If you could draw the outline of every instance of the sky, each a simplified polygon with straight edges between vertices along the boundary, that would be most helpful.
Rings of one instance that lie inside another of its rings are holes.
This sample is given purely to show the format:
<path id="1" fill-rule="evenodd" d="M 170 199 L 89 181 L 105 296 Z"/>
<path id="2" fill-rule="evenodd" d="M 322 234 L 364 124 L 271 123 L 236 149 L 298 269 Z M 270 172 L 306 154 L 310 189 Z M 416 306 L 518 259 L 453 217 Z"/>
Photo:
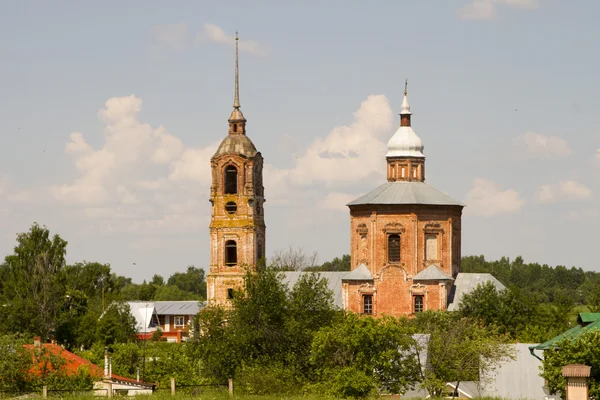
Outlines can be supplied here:
<path id="1" fill-rule="evenodd" d="M 227 132 L 227 119 L 233 107 L 235 30 L 240 34 L 240 98 L 249 136 L 265 160 L 264 182 L 267 256 L 290 247 L 309 253 L 317 252 L 321 262 L 349 253 L 349 210 L 344 204 L 384 183 L 386 144 L 397 128 L 405 78 L 408 82 L 413 128 L 425 143 L 426 182 L 463 203 L 462 255 L 483 255 L 488 259 L 522 256 L 527 261 L 600 271 L 596 251 L 600 213 L 600 129 L 596 115 L 600 105 L 599 54 L 597 50 L 599 2 L 551 0 L 318 1 L 284 2 L 274 0 L 212 2 L 102 1 L 2 2 L 0 6 L 0 258 L 13 252 L 16 236 L 37 222 L 68 241 L 67 262 L 94 261 L 110 264 L 113 271 L 140 282 L 157 274 L 167 277 L 192 265 L 209 270 L 210 158 Z"/>

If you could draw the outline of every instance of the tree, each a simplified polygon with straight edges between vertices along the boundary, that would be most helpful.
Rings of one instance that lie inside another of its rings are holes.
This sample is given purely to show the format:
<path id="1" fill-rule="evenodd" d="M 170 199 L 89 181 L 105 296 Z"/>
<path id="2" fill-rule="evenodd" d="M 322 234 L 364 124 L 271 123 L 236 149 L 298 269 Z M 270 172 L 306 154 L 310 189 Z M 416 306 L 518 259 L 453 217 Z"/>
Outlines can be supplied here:
<path id="1" fill-rule="evenodd" d="M 335 257 L 332 261 L 328 261 L 319 266 L 307 267 L 305 271 L 351 271 L 351 258 L 349 254 L 345 254 L 341 258 Z"/>
<path id="2" fill-rule="evenodd" d="M 324 390 L 335 396 L 350 397 L 365 397 L 379 389 L 385 390 L 391 393 L 403 393 L 416 384 L 420 378 L 418 362 L 414 349 L 414 344 L 405 321 L 387 317 L 376 319 L 369 317 L 362 317 L 352 313 L 335 325 L 321 329 L 315 336 L 312 346 L 312 360 L 322 380 Z"/>
<path id="3" fill-rule="evenodd" d="M 427 345 L 428 365 L 419 367 L 419 371 L 424 371 L 422 375 L 422 385 L 432 397 L 438 397 L 443 394 L 447 382 L 457 382 L 457 391 L 461 381 L 478 381 L 482 384 L 486 383 L 493 372 L 501 362 L 514 358 L 514 350 L 508 344 L 509 337 L 499 334 L 493 329 L 481 327 L 473 321 L 453 313 L 428 311 L 423 313 L 418 313 L 413 323 L 417 332 L 428 334 L 429 338 Z"/>
<path id="4" fill-rule="evenodd" d="M 588 380 L 589 386 L 589 398 L 599 398 L 600 394 L 600 369 L 596 366 L 600 365 L 600 336 L 600 332 L 596 330 L 589 330 L 574 338 L 568 337 L 555 344 L 555 347 L 544 351 L 544 358 L 542 362 L 543 371 L 541 375 L 547 382 L 547 386 L 551 394 L 561 393 L 563 400 L 566 394 L 565 391 L 566 384 L 565 379 L 562 375 L 562 367 L 569 364 L 584 364 L 592 367 L 591 371 L 591 375 Z"/>
<path id="5" fill-rule="evenodd" d="M 136 325 L 136 319 L 131 313 L 130 306 L 125 302 L 113 302 L 106 310 L 97 323 L 97 328 L 96 333 L 98 341 L 105 345 L 111 345 L 115 343 L 127 343 L 133 341 L 137 332 Z"/>
<path id="6" fill-rule="evenodd" d="M 189 265 L 185 273 L 177 272 L 170 276 L 167 282 L 168 285 L 173 285 L 186 292 L 190 292 L 196 294 L 202 299 L 206 299 L 206 288 L 205 273 L 203 269 L 192 266 Z"/>
<path id="7" fill-rule="evenodd" d="M 0 358 L 0 391 L 21 391 L 25 390 L 28 384 L 29 372 L 33 365 L 31 353 L 27 351 L 24 346 L 26 342 L 21 336 L 9 335 L 0 335 L 0 354 L 3 354 Z"/>
<path id="8" fill-rule="evenodd" d="M 159 287 L 164 285 L 165 283 L 164 279 L 161 275 L 155 274 L 154 274 L 150 283 L 151 284 Z"/>
<path id="9" fill-rule="evenodd" d="M 302 249 L 297 249 L 290 245 L 287 250 L 279 250 L 275 251 L 274 255 L 270 262 L 271 267 L 280 271 L 298 271 L 317 266 L 318 257 L 318 253 L 314 251 L 311 255 L 307 255 Z"/>
<path id="10" fill-rule="evenodd" d="M 57 235 L 50 237 L 50 231 L 34 222 L 28 233 L 17 234 L 17 245 L 14 249 L 14 254 L 7 256 L 4 262 L 0 267 L 0 279 L 3 283 L 1 296 L 8 308 L 3 325 L 18 332 L 26 332 L 36 334 L 47 340 L 57 327 L 58 316 L 66 301 L 63 269 L 65 265 L 65 259 L 67 242 Z"/>
<path id="11" fill-rule="evenodd" d="M 464 294 L 459 305 L 459 312 L 460 316 L 481 321 L 485 326 L 497 328 L 501 334 L 509 334 L 512 338 L 527 342 L 541 342 L 547 340 L 566 329 L 568 313 L 572 305 L 564 296 L 561 304 L 537 304 L 534 298 L 525 294 L 522 290 L 515 287 L 498 291 L 492 282 L 478 285 L 471 293 Z"/>

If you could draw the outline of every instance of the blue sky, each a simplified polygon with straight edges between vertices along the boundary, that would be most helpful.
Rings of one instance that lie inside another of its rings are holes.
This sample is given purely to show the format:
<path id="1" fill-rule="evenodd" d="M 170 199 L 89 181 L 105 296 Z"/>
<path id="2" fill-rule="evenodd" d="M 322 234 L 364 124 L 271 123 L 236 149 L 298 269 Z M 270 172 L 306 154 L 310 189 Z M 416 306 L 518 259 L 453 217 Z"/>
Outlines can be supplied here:
<path id="1" fill-rule="evenodd" d="M 463 219 L 463 254 L 483 254 L 489 258 L 521 255 L 528 261 L 597 269 L 595 251 L 599 218 L 600 133 L 596 116 L 599 90 L 596 17 L 600 7 L 595 1 L 509 0 L 441 1 L 205 2 L 104 1 L 7 2 L 0 5 L 0 125 L 0 254 L 11 253 L 16 233 L 26 231 L 35 220 L 69 241 L 68 260 L 108 262 L 115 271 L 140 281 L 157 273 L 167 276 L 190 265 L 208 268 L 209 158 L 226 133 L 233 95 L 234 31 L 240 31 L 241 107 L 248 121 L 248 134 L 265 158 L 267 255 L 292 245 L 325 261 L 349 252 L 349 215 L 345 203 L 385 182 L 385 145 L 396 129 L 404 81 L 408 77 L 414 129 L 425 143 L 427 182 L 467 205 Z"/>

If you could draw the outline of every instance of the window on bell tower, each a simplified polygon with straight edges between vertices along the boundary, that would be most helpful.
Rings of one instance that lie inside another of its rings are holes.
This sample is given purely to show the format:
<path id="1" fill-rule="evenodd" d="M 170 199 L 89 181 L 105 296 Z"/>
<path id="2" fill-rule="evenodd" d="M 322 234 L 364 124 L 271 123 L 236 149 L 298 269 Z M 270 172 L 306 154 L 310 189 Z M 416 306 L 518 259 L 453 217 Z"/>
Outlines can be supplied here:
<path id="1" fill-rule="evenodd" d="M 233 240 L 229 240 L 225 242 L 225 265 L 232 266 L 237 264 L 237 243 Z"/>
<path id="2" fill-rule="evenodd" d="M 400 262 L 400 235 L 396 234 L 392 234 L 388 236 L 388 263 L 395 263 Z"/>
<path id="3" fill-rule="evenodd" d="M 230 165 L 225 168 L 225 181 L 224 194 L 237 194 L 238 190 L 238 172 L 235 166 Z"/>

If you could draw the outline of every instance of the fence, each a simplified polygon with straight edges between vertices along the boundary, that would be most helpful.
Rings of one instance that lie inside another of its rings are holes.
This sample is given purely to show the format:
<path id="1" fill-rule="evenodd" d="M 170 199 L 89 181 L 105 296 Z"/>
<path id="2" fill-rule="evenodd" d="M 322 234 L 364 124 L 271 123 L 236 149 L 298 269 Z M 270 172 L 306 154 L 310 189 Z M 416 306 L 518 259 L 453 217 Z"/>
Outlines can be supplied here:
<path id="1" fill-rule="evenodd" d="M 69 389 L 51 389 L 44 385 L 41 392 L 0 391 L 0 399 L 4 398 L 25 397 L 36 397 L 40 395 L 44 398 L 57 396 L 63 398 L 65 394 L 72 395 L 88 395 L 92 394 L 96 396 L 109 397 L 116 395 L 124 395 L 151 394 L 157 392 L 169 391 L 173 396 L 177 393 L 182 393 L 194 395 L 198 395 L 206 388 L 226 390 L 231 398 L 233 395 L 233 379 L 229 379 L 227 384 L 208 384 L 186 385 L 177 385 L 175 379 L 171 377 L 171 383 L 170 388 L 140 387 L 118 385 L 108 380 L 102 382 L 102 387 L 95 387 L 91 390 Z"/>

